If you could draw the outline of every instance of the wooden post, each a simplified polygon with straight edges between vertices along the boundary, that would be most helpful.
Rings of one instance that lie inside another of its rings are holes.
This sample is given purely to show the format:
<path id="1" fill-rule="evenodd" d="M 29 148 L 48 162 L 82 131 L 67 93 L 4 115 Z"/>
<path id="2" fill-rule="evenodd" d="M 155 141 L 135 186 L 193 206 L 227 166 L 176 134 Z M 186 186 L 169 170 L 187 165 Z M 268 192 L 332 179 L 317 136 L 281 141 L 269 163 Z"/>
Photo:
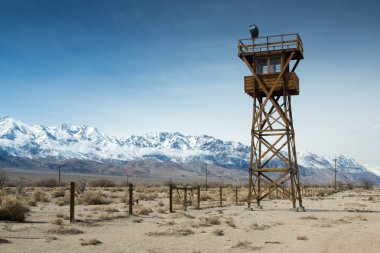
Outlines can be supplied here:
<path id="1" fill-rule="evenodd" d="M 58 186 L 61 186 L 61 165 L 58 165 Z"/>
<path id="2" fill-rule="evenodd" d="M 208 174 L 207 168 L 208 164 L 206 164 L 206 171 L 205 184 L 206 191 L 208 191 L 208 184 L 207 180 Z"/>
<path id="3" fill-rule="evenodd" d="M 74 215 L 75 199 L 75 182 L 71 182 L 70 185 L 70 222 L 74 222 L 75 220 Z"/>
<path id="4" fill-rule="evenodd" d="M 236 185 L 235 191 L 235 195 L 236 205 L 238 205 L 238 188 Z"/>
<path id="5" fill-rule="evenodd" d="M 187 184 L 184 189 L 184 204 L 183 202 L 184 206 L 184 210 L 187 211 Z"/>
<path id="6" fill-rule="evenodd" d="M 200 187 L 198 184 L 197 191 L 197 208 L 200 209 Z"/>
<path id="7" fill-rule="evenodd" d="M 172 212 L 173 212 L 172 203 L 172 193 L 173 187 L 171 183 L 169 186 L 169 211 Z"/>
<path id="8" fill-rule="evenodd" d="M 335 166 L 334 181 L 334 189 L 337 190 L 337 183 L 336 176 L 337 172 L 336 167 L 336 163 L 337 159 L 335 157 L 334 162 L 335 162 Z"/>
<path id="9" fill-rule="evenodd" d="M 132 215 L 133 213 L 133 184 L 130 184 L 129 187 L 129 215 Z"/>
<path id="10" fill-rule="evenodd" d="M 222 206 L 222 187 L 220 187 L 220 206 Z"/>

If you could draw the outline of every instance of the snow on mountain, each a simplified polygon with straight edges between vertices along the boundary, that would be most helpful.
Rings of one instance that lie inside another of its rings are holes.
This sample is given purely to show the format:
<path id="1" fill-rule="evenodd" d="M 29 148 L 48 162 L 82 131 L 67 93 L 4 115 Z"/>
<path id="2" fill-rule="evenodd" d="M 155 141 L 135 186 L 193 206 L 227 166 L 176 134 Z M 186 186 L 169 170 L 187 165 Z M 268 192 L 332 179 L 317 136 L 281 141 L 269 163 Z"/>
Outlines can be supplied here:
<path id="1" fill-rule="evenodd" d="M 134 135 L 127 138 L 119 138 L 106 135 L 94 127 L 84 126 L 63 125 L 52 127 L 37 125 L 29 125 L 11 117 L 0 118 L 0 150 L 11 156 L 30 158 L 47 158 L 52 157 L 60 159 L 69 159 L 73 158 L 96 161 L 102 161 L 110 159 L 129 161 L 144 158 L 155 158 L 162 161 L 169 161 L 178 163 L 193 162 L 205 162 L 228 168 L 239 168 L 247 170 L 250 151 L 250 147 L 239 142 L 225 141 L 206 135 L 198 136 L 189 136 L 176 132 L 171 133 L 165 132 L 151 133 L 140 136 Z M 319 156 L 310 152 L 302 152 L 297 153 L 299 167 L 312 169 L 333 170 L 335 163 L 334 158 Z M 373 172 L 380 176 L 380 170 L 360 164 L 342 155 L 336 158 L 338 171 L 349 173 Z M 278 162 L 272 161 L 270 166 L 276 166 Z"/>
<path id="2" fill-rule="evenodd" d="M 240 162 L 247 159 L 250 148 L 238 142 L 226 142 L 206 135 L 200 136 L 186 136 L 178 132 L 170 133 L 165 132 L 157 133 L 152 133 L 141 136 L 133 135 L 126 139 L 107 136 L 95 128 L 87 126 L 74 126 L 64 124 L 60 126 L 51 127 L 47 127 L 39 125 L 28 125 L 18 120 L 11 117 L 0 118 L 0 148 L 7 152 L 8 155 L 31 158 L 37 158 L 56 157 L 62 159 L 76 158 L 94 160 L 112 159 L 123 160 L 131 160 L 144 157 L 154 157 L 177 162 L 187 162 L 196 159 L 203 159 L 213 163 L 239 167 L 236 161 Z"/>
<path id="3" fill-rule="evenodd" d="M 373 173 L 378 176 L 380 176 L 380 167 L 375 166 L 368 164 L 364 164 L 364 167 L 369 171 Z"/>

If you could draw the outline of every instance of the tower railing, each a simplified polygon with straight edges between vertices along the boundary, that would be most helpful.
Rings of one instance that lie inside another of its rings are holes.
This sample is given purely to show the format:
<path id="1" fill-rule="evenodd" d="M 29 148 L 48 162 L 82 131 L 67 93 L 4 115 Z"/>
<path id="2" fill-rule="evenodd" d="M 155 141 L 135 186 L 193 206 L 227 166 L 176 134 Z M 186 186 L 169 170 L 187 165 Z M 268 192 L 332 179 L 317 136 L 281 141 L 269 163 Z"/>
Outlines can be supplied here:
<path id="1" fill-rule="evenodd" d="M 269 36 L 263 37 L 259 37 L 255 39 L 250 38 L 248 39 L 243 39 L 239 40 L 238 46 L 239 54 L 248 54 L 252 53 L 272 51 L 279 50 L 295 50 L 299 51 L 303 54 L 303 44 L 301 39 L 298 33 L 294 34 L 289 34 Z"/>

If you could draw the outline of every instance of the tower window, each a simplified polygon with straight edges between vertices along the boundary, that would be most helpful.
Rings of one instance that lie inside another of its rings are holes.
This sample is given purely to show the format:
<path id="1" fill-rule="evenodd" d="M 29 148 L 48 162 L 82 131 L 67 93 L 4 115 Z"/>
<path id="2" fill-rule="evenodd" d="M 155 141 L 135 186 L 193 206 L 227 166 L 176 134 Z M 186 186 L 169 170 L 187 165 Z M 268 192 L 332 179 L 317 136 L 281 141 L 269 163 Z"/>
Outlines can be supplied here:
<path id="1" fill-rule="evenodd" d="M 261 59 L 257 59 L 256 62 L 256 73 L 261 74 L 267 74 L 268 72 L 268 60 L 267 58 L 263 58 Z"/>
<path id="2" fill-rule="evenodd" d="M 281 58 L 279 57 L 273 57 L 271 58 L 270 59 L 270 73 L 276 73 L 281 72 Z"/>

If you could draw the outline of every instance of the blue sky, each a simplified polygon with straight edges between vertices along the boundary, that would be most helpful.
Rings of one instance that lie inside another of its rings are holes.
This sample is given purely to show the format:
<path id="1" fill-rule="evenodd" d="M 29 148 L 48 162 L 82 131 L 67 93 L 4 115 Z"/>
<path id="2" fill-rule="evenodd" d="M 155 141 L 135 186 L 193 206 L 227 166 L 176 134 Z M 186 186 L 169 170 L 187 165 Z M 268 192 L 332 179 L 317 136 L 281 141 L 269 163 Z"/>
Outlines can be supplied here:
<path id="1" fill-rule="evenodd" d="M 345 154 L 358 160 L 380 166 L 380 159 L 378 145 L 380 141 L 380 103 L 378 99 L 380 88 L 377 73 L 380 69 L 379 52 L 378 48 L 380 44 L 378 1 L 263 1 L 89 1 L 22 1 L 0 1 L 0 85 L 2 93 L 0 101 L 0 116 L 10 115 L 28 123 L 55 125 L 63 123 L 94 126 L 111 135 L 121 136 L 156 131 L 177 131 L 187 134 L 207 134 L 227 140 L 237 140 L 247 144 L 250 140 L 251 100 L 243 91 L 243 76 L 250 72 L 237 56 L 237 39 L 249 36 L 248 26 L 254 23 L 258 25 L 262 36 L 298 32 L 303 39 L 305 50 L 305 60 L 299 64 L 297 71 L 300 81 L 301 95 L 292 99 L 296 133 L 297 149 L 310 151 L 325 155 Z"/>

